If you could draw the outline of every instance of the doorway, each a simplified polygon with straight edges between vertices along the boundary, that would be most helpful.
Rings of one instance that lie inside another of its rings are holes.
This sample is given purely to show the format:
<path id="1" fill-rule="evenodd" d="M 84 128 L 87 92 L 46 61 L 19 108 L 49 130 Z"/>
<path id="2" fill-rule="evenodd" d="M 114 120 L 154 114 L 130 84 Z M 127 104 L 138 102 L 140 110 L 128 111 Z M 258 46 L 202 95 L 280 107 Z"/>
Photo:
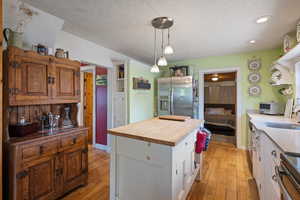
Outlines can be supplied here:
<path id="1" fill-rule="evenodd" d="M 89 142 L 94 147 L 102 150 L 109 151 L 109 137 L 107 134 L 107 129 L 112 128 L 112 116 L 111 112 L 112 108 L 112 82 L 111 78 L 112 74 L 112 69 L 107 68 L 95 65 L 86 64 L 82 64 L 81 70 L 82 90 L 83 91 L 81 97 L 82 103 L 79 108 L 79 118 L 80 124 L 89 128 L 88 137 Z"/>
<path id="2" fill-rule="evenodd" d="M 231 104 L 224 107 L 226 108 L 217 109 L 213 109 L 208 112 L 211 114 L 220 114 L 221 112 L 228 114 L 233 113 L 235 114 L 231 114 L 231 119 L 235 121 L 235 131 L 234 138 L 235 136 L 233 143 L 235 143 L 238 149 L 239 148 L 244 149 L 245 147 L 241 145 L 241 132 L 242 110 L 242 97 L 241 84 L 237 84 L 241 81 L 241 75 L 240 68 L 236 67 L 237 68 L 231 68 L 200 70 L 199 73 L 199 103 L 200 101 L 199 108 L 199 118 L 201 119 L 205 119 L 205 114 L 209 114 L 207 112 L 210 105 L 204 105 L 208 102 L 207 98 L 205 104 L 205 74 L 207 80 L 209 77 L 212 83 L 212 77 L 215 80 L 221 78 L 217 76 L 217 74 L 228 73 L 234 73 L 235 75 L 235 88 L 231 83 L 231 87 L 234 87 L 235 89 L 235 104 Z M 211 105 L 212 108 L 218 108 L 218 106 L 216 105 Z M 219 118 L 224 119 L 224 115 Z M 224 85 L 229 84 L 230 86 L 230 83 L 227 83 Z M 217 97 L 212 97 L 215 98 Z"/>
<path id="3" fill-rule="evenodd" d="M 212 132 L 212 140 L 220 142 L 224 142 L 229 143 L 236 145 L 236 88 L 236 72 L 228 72 L 224 73 L 210 73 L 204 74 L 204 121 L 205 119 L 204 127 Z"/>

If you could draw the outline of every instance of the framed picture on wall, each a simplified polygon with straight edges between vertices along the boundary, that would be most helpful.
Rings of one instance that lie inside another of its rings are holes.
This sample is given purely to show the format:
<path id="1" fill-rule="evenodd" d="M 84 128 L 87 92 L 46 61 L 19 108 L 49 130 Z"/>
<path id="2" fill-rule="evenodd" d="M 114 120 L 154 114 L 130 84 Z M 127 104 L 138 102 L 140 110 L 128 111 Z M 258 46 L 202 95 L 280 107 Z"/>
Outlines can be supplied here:
<path id="1" fill-rule="evenodd" d="M 188 76 L 189 74 L 189 66 L 173 66 L 175 67 L 171 67 L 169 68 L 171 76 Z"/>
<path id="2" fill-rule="evenodd" d="M 107 84 L 107 75 L 97 75 L 96 78 L 96 85 L 99 86 L 106 86 Z"/>

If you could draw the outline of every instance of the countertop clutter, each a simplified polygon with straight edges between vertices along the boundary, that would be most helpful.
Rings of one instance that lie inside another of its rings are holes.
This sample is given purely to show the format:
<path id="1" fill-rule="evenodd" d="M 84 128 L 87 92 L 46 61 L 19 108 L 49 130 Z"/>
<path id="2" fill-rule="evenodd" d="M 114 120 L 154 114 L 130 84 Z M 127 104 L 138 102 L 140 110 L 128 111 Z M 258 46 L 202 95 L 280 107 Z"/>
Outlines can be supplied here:
<path id="1" fill-rule="evenodd" d="M 248 112 L 248 115 L 250 119 L 250 121 L 257 129 L 262 131 L 266 133 L 266 134 L 284 153 L 288 155 L 295 155 L 300 156 L 300 130 L 285 129 L 279 128 L 275 128 L 267 127 L 265 123 L 267 122 L 288 123 L 295 123 L 296 125 L 296 121 L 292 119 L 285 118 L 282 116 L 272 116 Z"/>
<path id="2" fill-rule="evenodd" d="M 161 120 L 163 119 L 154 118 L 152 119 L 143 121 L 116 128 L 108 130 L 109 133 L 113 135 L 126 137 L 134 139 L 166 145 L 171 146 L 175 146 L 189 134 L 193 130 L 200 127 L 204 122 L 203 120 L 189 119 L 185 121 Z"/>

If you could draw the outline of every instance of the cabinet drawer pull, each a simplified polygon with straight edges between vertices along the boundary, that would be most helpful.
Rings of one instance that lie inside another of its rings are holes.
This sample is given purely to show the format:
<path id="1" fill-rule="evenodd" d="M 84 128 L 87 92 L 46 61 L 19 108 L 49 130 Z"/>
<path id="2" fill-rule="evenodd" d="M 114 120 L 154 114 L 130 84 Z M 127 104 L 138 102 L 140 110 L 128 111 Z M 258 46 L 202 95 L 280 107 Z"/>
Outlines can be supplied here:
<path id="1" fill-rule="evenodd" d="M 84 153 L 88 153 L 88 149 L 86 148 L 81 151 Z"/>
<path id="2" fill-rule="evenodd" d="M 151 160 L 151 157 L 150 156 L 146 156 L 147 161 L 148 160 Z"/>
<path id="3" fill-rule="evenodd" d="M 21 64 L 16 61 L 14 61 L 9 64 L 14 68 L 18 68 L 20 65 Z"/>
<path id="4" fill-rule="evenodd" d="M 21 179 L 27 176 L 28 175 L 28 171 L 24 170 L 25 171 L 22 171 L 18 173 L 17 173 L 16 177 L 17 179 Z"/>

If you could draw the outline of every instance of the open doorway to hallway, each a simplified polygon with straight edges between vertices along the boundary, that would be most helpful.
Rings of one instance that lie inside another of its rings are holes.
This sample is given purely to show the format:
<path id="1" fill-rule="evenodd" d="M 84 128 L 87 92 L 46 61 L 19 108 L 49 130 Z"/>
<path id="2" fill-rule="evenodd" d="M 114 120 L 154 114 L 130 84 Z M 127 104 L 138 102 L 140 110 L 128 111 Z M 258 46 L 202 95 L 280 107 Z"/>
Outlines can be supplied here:
<path id="1" fill-rule="evenodd" d="M 236 92 L 236 72 L 229 72 L 225 73 L 209 73 L 204 75 L 204 112 L 205 128 L 209 129 L 212 133 L 212 139 L 216 141 L 231 143 L 235 145 L 236 143 Z"/>
<path id="2" fill-rule="evenodd" d="M 244 148 L 241 143 L 241 135 L 242 131 L 241 127 L 242 121 L 242 91 L 241 84 L 237 84 L 241 81 L 241 71 L 239 67 L 226 68 L 207 69 L 199 70 L 199 118 L 207 121 L 206 125 L 209 129 L 213 129 L 217 127 L 224 129 L 224 127 L 230 131 L 232 131 L 230 136 L 230 133 L 224 134 L 213 134 L 218 137 L 213 137 L 219 141 L 233 143 L 237 148 Z M 213 132 L 220 133 L 220 130 L 213 130 Z M 215 126 L 213 128 L 207 126 Z M 228 142 L 228 134 L 230 138 Z"/>

